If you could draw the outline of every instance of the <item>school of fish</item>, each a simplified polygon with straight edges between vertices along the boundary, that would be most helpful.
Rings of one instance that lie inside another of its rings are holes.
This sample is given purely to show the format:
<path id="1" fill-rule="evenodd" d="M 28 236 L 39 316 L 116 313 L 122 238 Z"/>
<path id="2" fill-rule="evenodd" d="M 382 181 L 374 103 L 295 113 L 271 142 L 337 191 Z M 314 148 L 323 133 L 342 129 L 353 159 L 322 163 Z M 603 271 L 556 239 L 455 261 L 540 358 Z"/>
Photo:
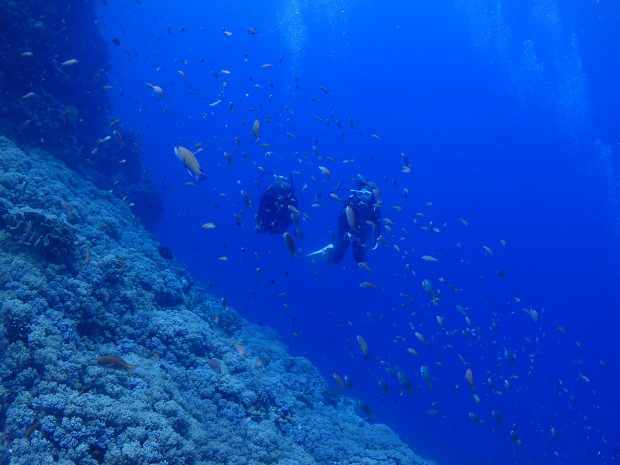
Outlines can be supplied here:
<path id="1" fill-rule="evenodd" d="M 507 242 L 500 238 L 480 240 L 476 254 L 466 255 L 459 236 L 473 228 L 464 217 L 443 218 L 441 211 L 422 195 L 416 195 L 406 176 L 413 176 L 411 156 L 401 152 L 395 159 L 390 176 L 382 176 L 386 187 L 376 191 L 377 202 L 384 214 L 378 250 L 356 266 L 344 266 L 343 273 L 360 272 L 359 287 L 343 290 L 363 302 L 368 294 L 384 293 L 385 307 L 378 316 L 362 313 L 359 320 L 340 324 L 351 331 L 340 340 L 342 359 L 340 373 L 333 373 L 331 378 L 340 391 L 354 392 L 353 376 L 344 373 L 348 363 L 360 365 L 373 374 L 355 383 L 370 385 L 396 402 L 407 396 L 427 396 L 423 411 L 449 420 L 453 414 L 471 419 L 472 427 L 488 427 L 516 447 L 522 443 L 513 420 L 496 406 L 507 396 L 517 402 L 519 393 L 528 387 L 520 373 L 534 371 L 541 338 L 550 332 L 561 336 L 563 330 L 545 327 L 545 311 L 534 302 L 522 303 L 519 297 L 507 295 L 505 303 L 484 307 L 484 303 L 470 297 L 472 290 L 462 287 L 462 274 L 483 282 L 506 277 L 500 262 Z M 362 131 L 363 123 L 341 114 L 330 102 L 339 87 L 334 83 L 306 88 L 300 76 L 285 84 L 274 81 L 279 68 L 288 66 L 278 55 L 260 63 L 249 53 L 233 49 L 246 70 L 243 75 L 234 61 L 212 64 L 198 55 L 175 56 L 165 59 L 176 68 L 170 76 L 158 67 L 141 82 L 145 99 L 162 117 L 172 117 L 176 108 L 205 100 L 201 112 L 191 117 L 211 123 L 212 134 L 189 132 L 181 134 L 173 147 L 166 148 L 163 159 L 176 157 L 169 170 L 186 171 L 192 177 L 176 186 L 187 195 L 205 195 L 206 200 L 221 199 L 227 203 L 219 209 L 227 213 L 213 218 L 196 218 L 195 225 L 210 237 L 229 223 L 243 229 L 252 224 L 259 200 L 249 188 L 231 184 L 229 190 L 211 191 L 210 178 L 228 170 L 250 171 L 257 174 L 275 172 L 282 161 L 293 158 L 300 167 L 292 173 L 298 190 L 308 195 L 307 204 L 289 210 L 297 231 L 284 233 L 272 255 L 294 262 L 305 254 L 302 224 L 311 223 L 316 216 L 336 211 L 345 196 L 340 187 L 361 179 L 357 173 L 357 156 L 335 151 L 316 138 L 305 142 L 301 132 L 332 131 L 345 147 L 350 133 L 378 151 L 387 141 L 397 145 L 406 141 L 388 141 L 388 135 Z M 379 324 L 389 320 L 394 334 L 388 347 L 377 342 L 372 331 L 356 333 L 362 319 Z M 276 100 L 273 90 L 285 85 L 293 89 L 313 107 L 312 114 Z M 120 128 L 97 139 L 87 153 L 94 158 L 110 143 L 124 144 Z M 372 261 L 389 252 L 391 260 L 402 264 L 392 275 L 378 274 Z M 463 399 L 464 409 L 459 413 L 443 410 L 443 397 L 454 394 Z M 508 337 L 505 327 L 522 318 L 531 326 L 528 333 Z M 351 206 L 343 209 L 350 232 L 365 226 L 363 219 L 356 218 Z M 212 266 L 229 262 L 229 253 L 213 246 Z M 134 369 L 121 360 L 106 356 L 96 361 L 100 365 Z M 558 395 L 569 399 L 575 390 L 559 378 L 555 382 Z M 225 45 L 239 34 L 225 25 L 218 32 Z M 256 261 L 251 268 L 253 273 L 261 277 L 265 270 L 258 252 L 254 253 Z M 563 431 L 559 424 L 543 426 L 557 442 Z M 258 41 L 262 34 L 255 28 L 246 28 L 245 40 Z M 573 381 L 589 382 L 585 367 L 572 375 Z M 207 83 L 190 70 L 202 65 L 211 82 Z M 110 116 L 110 130 L 129 123 L 124 119 Z M 360 400 L 359 409 L 369 417 L 375 417 L 369 405 Z M 221 372 L 219 362 L 206 356 L 205 361 L 215 372 Z M 235 341 L 230 348 L 246 358 L 246 349 Z M 386 284 L 400 286 L 399 294 L 387 295 Z M 80 66 L 75 58 L 61 63 L 61 67 Z M 34 94 L 25 94 L 22 99 L 36 98 Z M 469 356 L 469 352 L 482 353 L 486 356 Z M 244 426 L 250 421 L 250 415 L 241 421 Z M 285 288 L 278 295 L 289 298 Z M 446 245 L 448 236 L 456 245 Z M 263 366 L 263 360 L 257 359 L 256 366 Z"/>

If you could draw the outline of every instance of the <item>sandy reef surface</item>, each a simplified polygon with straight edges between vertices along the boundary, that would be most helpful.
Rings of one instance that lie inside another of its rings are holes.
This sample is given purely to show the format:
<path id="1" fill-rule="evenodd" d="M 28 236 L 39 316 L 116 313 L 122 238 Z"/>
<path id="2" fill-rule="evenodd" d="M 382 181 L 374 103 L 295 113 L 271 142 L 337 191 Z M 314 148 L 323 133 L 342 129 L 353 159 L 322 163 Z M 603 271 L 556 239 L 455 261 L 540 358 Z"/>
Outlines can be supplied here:
<path id="1" fill-rule="evenodd" d="M 291 356 L 272 329 L 249 324 L 231 308 L 225 308 L 179 265 L 158 254 L 157 243 L 134 216 L 129 204 L 85 180 L 49 153 L 35 149 L 24 152 L 6 137 L 0 137 L 0 440 L 0 465 L 49 463 L 70 464 L 270 464 L 289 465 L 322 464 L 431 464 L 413 453 L 386 425 L 370 424 L 355 413 L 358 402 L 329 387 L 316 368 L 303 358 Z M 130 369 L 98 364 L 94 361 L 109 354 L 137 367 Z"/>

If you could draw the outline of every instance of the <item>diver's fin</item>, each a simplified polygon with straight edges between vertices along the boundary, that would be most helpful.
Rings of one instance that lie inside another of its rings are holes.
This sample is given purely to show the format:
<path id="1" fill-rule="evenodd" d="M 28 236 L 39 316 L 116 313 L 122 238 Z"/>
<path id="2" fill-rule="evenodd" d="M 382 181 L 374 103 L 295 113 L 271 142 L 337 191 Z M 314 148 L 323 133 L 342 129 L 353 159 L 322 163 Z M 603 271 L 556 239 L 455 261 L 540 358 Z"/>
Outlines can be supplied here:
<path id="1" fill-rule="evenodd" d="M 307 257 L 310 257 L 314 259 L 326 259 L 329 254 L 330 251 L 334 248 L 334 244 L 328 244 L 328 245 L 322 248 L 307 255 Z"/>

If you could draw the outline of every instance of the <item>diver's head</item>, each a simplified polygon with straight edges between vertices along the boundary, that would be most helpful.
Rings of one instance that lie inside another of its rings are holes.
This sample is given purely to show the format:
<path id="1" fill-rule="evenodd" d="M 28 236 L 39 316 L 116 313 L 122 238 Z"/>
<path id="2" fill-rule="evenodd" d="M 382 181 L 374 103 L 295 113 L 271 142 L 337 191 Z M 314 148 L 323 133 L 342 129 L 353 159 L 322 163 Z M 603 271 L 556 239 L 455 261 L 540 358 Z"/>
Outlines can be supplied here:
<path id="1" fill-rule="evenodd" d="M 358 175 L 358 179 L 356 184 L 358 190 L 361 190 L 365 188 L 372 192 L 373 190 L 377 188 L 377 185 L 373 182 L 368 180 L 360 175 Z"/>
<path id="2" fill-rule="evenodd" d="M 358 197 L 364 201 L 369 202 L 370 202 L 373 196 L 373 192 L 366 187 L 365 187 L 358 191 Z"/>
<path id="3" fill-rule="evenodd" d="M 368 187 L 368 183 L 364 180 L 359 180 L 356 182 L 356 186 L 357 190 L 361 190 Z"/>
<path id="4" fill-rule="evenodd" d="M 356 194 L 358 198 L 362 201 L 369 203 L 373 201 L 373 198 L 376 187 L 377 187 L 375 183 L 364 178 L 360 175 L 358 175 L 357 187 Z"/>
<path id="5" fill-rule="evenodd" d="M 368 185 L 363 185 L 353 192 L 359 200 L 360 201 L 366 203 L 371 203 L 373 196 L 373 192 Z"/>
<path id="6" fill-rule="evenodd" d="M 274 175 L 274 184 L 284 188 L 290 188 L 290 182 L 288 178 L 284 176 L 282 176 Z"/>

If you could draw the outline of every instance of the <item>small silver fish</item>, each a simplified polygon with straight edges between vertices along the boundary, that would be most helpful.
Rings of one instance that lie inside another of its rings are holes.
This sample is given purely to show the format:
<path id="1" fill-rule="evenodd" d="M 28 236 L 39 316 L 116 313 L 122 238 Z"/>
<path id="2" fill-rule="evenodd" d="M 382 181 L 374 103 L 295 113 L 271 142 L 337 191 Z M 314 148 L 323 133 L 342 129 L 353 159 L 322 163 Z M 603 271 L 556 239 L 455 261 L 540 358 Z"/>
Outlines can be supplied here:
<path id="1" fill-rule="evenodd" d="M 433 388 L 432 381 L 432 377 L 430 373 L 429 367 L 422 365 L 420 369 L 420 373 L 422 377 L 429 387 L 431 389 Z"/>
<path id="2" fill-rule="evenodd" d="M 207 178 L 203 172 L 196 158 L 192 152 L 188 149 L 184 147 L 180 146 L 174 147 L 174 151 L 177 157 L 190 174 L 195 177 L 196 181 L 199 182 Z"/>
<path id="3" fill-rule="evenodd" d="M 364 359 L 368 359 L 369 358 L 368 353 L 368 347 L 367 343 L 363 337 L 364 336 L 358 335 L 357 338 L 357 342 L 360 349 L 364 357 Z"/>
<path id="4" fill-rule="evenodd" d="M 407 375 L 403 372 L 399 371 L 397 374 L 398 379 L 402 387 L 406 389 L 411 395 L 412 392 L 412 385 L 411 381 Z"/>
<path id="5" fill-rule="evenodd" d="M 430 297 L 434 305 L 437 305 L 437 301 L 440 301 L 439 297 L 438 297 L 433 284 L 429 279 L 424 279 L 422 282 L 422 286 L 427 295 Z"/>
<path id="6" fill-rule="evenodd" d="M 347 221 L 349 228 L 355 230 L 355 215 L 352 207 L 350 206 L 346 206 L 345 211 Z"/>

